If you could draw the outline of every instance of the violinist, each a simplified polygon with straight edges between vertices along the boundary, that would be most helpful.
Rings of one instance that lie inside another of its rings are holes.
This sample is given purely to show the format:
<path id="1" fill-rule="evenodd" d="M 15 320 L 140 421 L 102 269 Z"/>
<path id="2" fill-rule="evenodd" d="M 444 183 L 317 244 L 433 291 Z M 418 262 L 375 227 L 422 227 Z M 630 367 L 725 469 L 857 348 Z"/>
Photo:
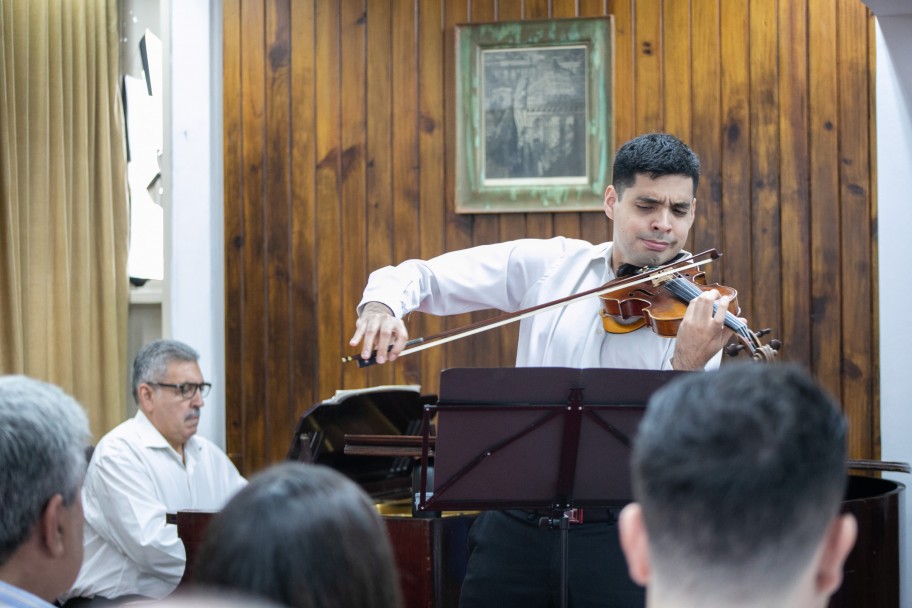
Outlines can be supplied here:
<path id="1" fill-rule="evenodd" d="M 372 272 L 357 311 L 359 316 L 351 343 L 366 360 L 376 350 L 376 363 L 396 360 L 409 337 L 403 318 L 413 310 L 442 316 L 487 309 L 513 312 L 597 287 L 641 268 L 665 264 L 680 255 L 695 217 L 700 164 L 696 153 L 673 135 L 656 133 L 638 136 L 619 147 L 614 161 L 613 183 L 605 189 L 604 210 L 613 223 L 613 242 L 597 244 L 561 237 L 549 239 L 525 239 L 450 252 L 429 260 L 410 260 Z M 521 320 L 516 366 L 590 367 L 691 370 L 717 367 L 730 332 L 722 323 L 730 301 L 715 290 L 706 290 L 690 301 L 674 339 L 646 330 L 615 334 L 604 331 L 598 298 L 589 298 Z M 460 607 L 503 606 L 546 607 L 560 603 L 559 531 L 538 529 L 539 514 L 527 510 L 482 513 L 470 533 L 470 558 L 460 600 Z M 643 607 L 645 593 L 628 577 L 618 539 L 614 511 L 586 509 L 584 524 L 571 526 L 569 545 L 570 602 L 574 606 Z"/>

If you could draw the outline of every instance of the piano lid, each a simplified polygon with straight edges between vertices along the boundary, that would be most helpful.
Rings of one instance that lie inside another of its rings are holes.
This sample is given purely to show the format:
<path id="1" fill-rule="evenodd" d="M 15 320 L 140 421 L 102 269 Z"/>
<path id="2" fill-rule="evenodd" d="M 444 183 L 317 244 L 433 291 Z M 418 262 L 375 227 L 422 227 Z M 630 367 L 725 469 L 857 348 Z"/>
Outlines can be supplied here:
<path id="1" fill-rule="evenodd" d="M 415 463 L 414 459 L 400 456 L 377 456 L 349 455 L 344 453 L 346 435 L 420 435 L 424 405 L 436 402 L 436 395 L 421 395 L 418 385 L 394 385 L 338 392 L 335 397 L 313 406 L 300 417 L 286 459 L 323 464 L 339 471 L 355 481 L 374 499 L 380 501 L 412 497 L 411 473 Z"/>

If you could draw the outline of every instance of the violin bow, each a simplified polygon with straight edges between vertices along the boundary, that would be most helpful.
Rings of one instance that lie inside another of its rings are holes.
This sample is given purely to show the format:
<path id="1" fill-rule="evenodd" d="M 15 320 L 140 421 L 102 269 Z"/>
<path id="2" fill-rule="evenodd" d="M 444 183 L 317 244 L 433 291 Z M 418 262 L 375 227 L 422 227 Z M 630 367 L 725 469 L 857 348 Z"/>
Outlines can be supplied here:
<path id="1" fill-rule="evenodd" d="M 420 337 L 408 341 L 398 356 L 403 356 L 460 339 L 521 320 L 535 315 L 566 306 L 588 297 L 596 297 L 612 291 L 645 283 L 660 281 L 664 278 L 685 270 L 709 263 L 721 257 L 714 248 L 698 253 L 672 263 L 656 267 L 647 267 L 639 274 L 614 280 L 593 289 L 511 313 L 507 313 L 472 324 L 427 337 Z M 343 363 L 357 361 L 360 368 L 376 364 L 376 352 L 367 361 L 359 355 L 341 357 Z M 709 256 L 707 260 L 697 261 L 704 256 Z"/>

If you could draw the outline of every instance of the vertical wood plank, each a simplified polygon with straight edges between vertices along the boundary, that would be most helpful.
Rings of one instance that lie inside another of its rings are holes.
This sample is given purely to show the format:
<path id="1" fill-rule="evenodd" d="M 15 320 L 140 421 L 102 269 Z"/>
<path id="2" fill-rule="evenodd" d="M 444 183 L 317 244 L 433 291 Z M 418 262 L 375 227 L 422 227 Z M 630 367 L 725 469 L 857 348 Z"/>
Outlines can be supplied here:
<path id="1" fill-rule="evenodd" d="M 417 2 L 418 12 L 418 76 L 419 156 L 420 162 L 419 187 L 420 221 L 420 257 L 426 259 L 443 253 L 443 245 L 446 220 L 445 197 L 445 156 L 443 130 L 445 123 L 444 90 L 444 55 L 443 8 L 440 0 Z M 439 348 L 432 348 L 422 352 L 420 361 L 421 369 L 419 380 L 423 385 L 427 379 L 436 378 L 444 366 L 444 352 Z M 441 332 L 444 327 L 443 319 L 427 315 L 422 325 L 423 335 L 433 335 Z"/>
<path id="2" fill-rule="evenodd" d="M 755 320 L 752 314 L 751 234 L 750 191 L 751 176 L 750 154 L 751 146 L 749 68 L 749 19 L 747 2 L 721 2 L 721 56 L 726 58 L 721 67 L 720 82 L 722 140 L 720 161 L 721 189 L 721 214 L 724 219 L 724 229 L 720 237 L 720 246 L 724 257 L 721 261 L 721 272 L 713 275 L 720 283 L 738 288 L 742 313 L 754 327 Z"/>
<path id="3" fill-rule="evenodd" d="M 751 197 L 753 233 L 752 237 L 753 284 L 763 287 L 751 291 L 751 322 L 781 326 L 781 303 L 779 299 L 781 244 L 779 208 L 779 118 L 777 54 L 777 2 L 752 0 L 749 6 L 751 19 L 750 44 L 751 137 L 752 145 L 751 165 L 752 187 Z"/>
<path id="4" fill-rule="evenodd" d="M 501 216 L 500 227 L 500 241 L 508 241 L 523 238 L 527 235 L 526 229 L 525 214 L 517 213 L 508 213 Z M 518 324 L 514 323 L 492 331 L 496 332 L 500 340 L 500 348 L 501 356 L 505 361 L 508 356 L 510 361 L 515 361 L 516 345 L 518 338 Z M 500 2 L 498 6 L 499 11 L 498 20 L 503 21 L 512 21 L 524 19 L 523 8 L 523 3 L 517 2 Z"/>
<path id="5" fill-rule="evenodd" d="M 418 220 L 419 209 L 418 190 L 417 79 L 416 33 L 415 6 L 413 0 L 395 0 L 391 3 L 393 36 L 391 49 L 393 103 L 391 136 L 393 165 L 392 169 L 394 238 L 393 243 L 394 258 L 398 261 L 419 257 Z M 420 358 L 405 356 L 395 363 L 394 378 L 397 383 L 411 384 L 419 382 Z M 410 335 L 422 336 L 422 315 L 415 315 L 409 322 Z"/>
<path id="6" fill-rule="evenodd" d="M 611 224 L 602 210 L 579 214 L 579 227 L 578 238 L 597 244 L 611 240 Z M 577 3 L 580 17 L 611 17 L 606 6 L 605 0 L 581 0 Z M 613 89 L 612 108 L 612 113 L 614 141 L 608 143 L 613 153 L 619 143 L 617 133 L 618 124 L 617 105 L 619 96 Z M 616 20 L 612 17 L 612 35 L 615 42 L 611 51 L 613 56 L 612 67 L 613 73 L 612 77 L 615 81 L 615 87 L 620 69 L 617 57 L 617 33 Z M 563 223 L 555 220 L 555 233 L 573 236 L 570 232 L 557 229 Z M 601 184 L 600 188 L 604 191 L 609 184 Z M 562 221 L 562 215 L 557 218 Z"/>
<path id="7" fill-rule="evenodd" d="M 293 358 L 291 391 L 297 400 L 296 414 L 301 415 L 307 407 L 320 399 L 316 389 L 319 360 L 317 352 L 316 286 L 314 276 L 316 239 L 315 162 L 315 19 L 313 3 L 295 2 L 290 4 L 291 73 L 290 92 L 291 150 L 291 197 L 293 213 L 291 219 L 291 269 L 293 295 L 289 330 L 292 336 Z"/>
<path id="8" fill-rule="evenodd" d="M 241 52 L 244 59 L 241 78 L 242 119 L 245 126 L 242 147 L 244 167 L 256 167 L 256 171 L 245 172 L 243 187 L 243 231 L 246 239 L 242 267 L 245 275 L 242 305 L 245 315 L 242 340 L 244 385 L 242 396 L 242 421 L 246 434 L 244 465 L 247 471 L 259 470 L 266 464 L 265 447 L 266 383 L 268 352 L 267 337 L 268 333 L 267 316 L 265 229 L 263 214 L 263 187 L 265 91 L 265 50 L 263 45 L 265 24 L 265 7 L 258 3 L 243 3 L 242 10 Z"/>
<path id="9" fill-rule="evenodd" d="M 663 117 L 662 128 L 689 144 L 693 141 L 691 135 L 691 118 L 693 110 L 691 103 L 692 93 L 692 83 L 695 79 L 691 70 L 691 50 L 693 42 L 690 35 L 694 25 L 691 22 L 691 2 L 687 0 L 662 0 L 662 54 L 661 58 L 663 79 L 662 102 Z"/>
<path id="10" fill-rule="evenodd" d="M 638 134 L 636 120 L 635 108 L 638 102 L 636 88 L 635 75 L 636 35 L 634 19 L 634 0 L 607 0 L 606 12 L 614 16 L 615 62 L 615 89 L 614 98 L 615 120 L 615 148 Z"/>
<path id="11" fill-rule="evenodd" d="M 661 3 L 657 0 L 635 0 L 634 18 L 635 44 L 634 67 L 635 120 L 636 135 L 644 133 L 662 130 L 662 51 L 661 28 Z"/>
<path id="12" fill-rule="evenodd" d="M 368 103 L 366 122 L 366 221 L 368 228 L 367 240 L 362 247 L 366 251 L 367 273 L 385 266 L 398 263 L 393 250 L 394 226 L 392 195 L 392 101 L 393 96 L 391 70 L 392 26 L 389 4 L 370 3 L 367 10 L 366 54 L 366 95 L 368 100 L 385 100 L 384 103 Z M 392 364 L 366 368 L 367 374 L 363 381 L 368 385 L 388 385 L 394 382 Z M 365 274 L 361 284 L 366 284 L 367 278 Z"/>
<path id="13" fill-rule="evenodd" d="M 606 9 L 607 14 L 613 15 L 614 25 L 614 63 L 615 67 L 614 80 L 614 145 L 615 149 L 638 134 L 635 110 L 637 99 L 635 79 L 636 33 L 634 18 L 634 0 L 607 0 Z M 598 227 L 591 221 L 582 226 L 583 238 L 592 242 L 598 242 Z M 613 233 L 613 224 L 609 219 L 604 229 L 609 236 Z M 608 236 L 607 241 L 614 237 Z"/>
<path id="14" fill-rule="evenodd" d="M 241 15 L 240 0 L 226 0 L 223 4 L 223 122 L 224 136 L 223 140 L 225 261 L 226 269 L 243 269 L 245 234 L 243 220 L 244 164 L 242 144 L 240 135 L 243 125 L 241 94 L 242 47 L 241 42 Z M 227 453 L 242 472 L 246 469 L 244 458 L 246 451 L 243 406 L 247 388 L 247 379 L 244 373 L 244 339 L 245 312 L 243 301 L 246 273 L 228 270 L 225 274 L 225 336 L 226 394 L 241 396 L 225 408 Z"/>
<path id="15" fill-rule="evenodd" d="M 339 275 L 342 266 L 339 238 L 341 224 L 340 211 L 340 177 L 341 171 L 340 110 L 341 102 L 340 73 L 340 6 L 335 3 L 315 2 L 315 51 L 318 58 L 315 73 L 315 102 L 316 148 L 315 199 L 319 204 L 316 215 L 315 264 L 317 304 L 317 350 L 319 360 L 324 362 L 339 361 L 339 338 L 342 332 L 339 315 L 342 303 Z M 321 364 L 317 375 L 316 392 L 321 399 L 332 395 L 340 380 L 339 365 Z"/>
<path id="16" fill-rule="evenodd" d="M 841 282 L 851 294 L 842 298 L 842 402 L 849 420 L 849 452 L 860 457 L 874 453 L 873 445 L 880 430 L 872 425 L 873 374 L 865 372 L 873 358 L 876 327 L 872 295 L 876 278 L 871 271 L 872 247 L 872 207 L 869 151 L 874 147 L 869 134 L 869 122 L 859 118 L 872 112 L 865 92 L 869 90 L 867 58 L 864 51 L 869 45 L 867 8 L 853 0 L 840 0 L 837 4 L 838 109 L 840 130 L 839 147 L 839 183 L 841 226 L 842 263 L 840 268 Z"/>
<path id="17" fill-rule="evenodd" d="M 779 168 L 780 177 L 782 274 L 780 292 L 783 314 L 776 334 L 788 347 L 786 352 L 790 360 L 808 361 L 811 349 L 810 332 L 807 321 L 811 317 L 810 264 L 810 220 L 808 170 L 808 91 L 807 6 L 802 2 L 781 2 L 779 8 L 779 66 L 781 162 Z"/>
<path id="18" fill-rule="evenodd" d="M 554 234 L 553 220 L 555 214 L 548 212 L 526 213 L 526 223 L 525 236 L 529 238 L 551 238 Z M 549 0 L 525 0 L 524 15 L 524 19 L 537 20 L 544 20 L 550 17 L 550 4 Z"/>
<path id="19" fill-rule="evenodd" d="M 872 396 L 869 402 L 870 422 L 874 436 L 870 450 L 865 457 L 873 459 L 882 459 L 881 447 L 880 372 L 879 363 L 880 359 L 879 274 L 879 249 L 878 238 L 879 212 L 877 191 L 876 92 L 876 48 L 875 18 L 869 9 L 865 16 L 867 45 L 865 51 L 867 59 L 867 73 L 874 76 L 868 78 L 868 93 L 867 97 L 869 145 L 868 150 L 867 179 L 869 186 L 869 197 L 872 238 L 870 254 L 871 290 L 873 323 L 870 330 L 871 356 L 863 372 L 870 375 Z"/>
<path id="20" fill-rule="evenodd" d="M 445 51 L 445 68 L 444 97 L 447 101 L 445 130 L 446 136 L 445 148 L 446 160 L 445 192 L 444 197 L 446 204 L 445 251 L 452 251 L 466 248 L 473 245 L 474 226 L 477 218 L 475 216 L 455 213 L 456 113 L 460 110 L 456 106 L 456 73 L 457 59 L 455 53 L 455 25 L 469 22 L 474 19 L 474 10 L 479 2 L 474 0 L 447 0 L 444 11 Z M 442 347 L 446 367 L 464 367 L 470 365 L 472 359 L 468 341 L 460 340 Z M 444 322 L 448 330 L 469 324 L 473 317 L 467 313 L 446 318 Z M 426 385 L 438 382 L 436 378 L 424 380 Z M 478 8 L 483 11 L 484 1 Z"/>
<path id="21" fill-rule="evenodd" d="M 339 275 L 342 285 L 342 304 L 339 310 L 339 324 L 342 332 L 337 343 L 340 355 L 352 350 L 344 339 L 354 331 L 354 311 L 361 298 L 368 271 L 362 245 L 367 242 L 370 233 L 365 212 L 366 186 L 366 52 L 365 32 L 366 24 L 366 8 L 364 0 L 345 0 L 341 5 L 340 55 L 341 121 L 340 131 L 341 145 L 340 181 L 341 233 L 338 245 L 341 249 L 342 267 Z M 367 371 L 354 364 L 341 366 L 341 383 L 334 388 L 343 388 L 360 385 Z M 324 391 L 325 397 L 331 396 Z"/>
<path id="22" fill-rule="evenodd" d="M 499 331 L 493 330 L 481 333 L 464 340 L 465 344 L 451 347 L 454 353 L 454 361 L 461 361 L 463 365 L 483 367 L 496 367 L 502 364 L 501 345 Z M 500 214 L 481 214 L 474 217 L 472 236 L 474 245 L 492 244 L 500 241 Z M 472 0 L 472 20 L 479 23 L 496 21 L 496 0 Z M 491 311 L 482 311 L 469 315 L 459 315 L 466 318 L 466 323 L 481 321 L 491 316 Z"/>
<path id="23" fill-rule="evenodd" d="M 593 213 L 566 212 L 553 214 L 552 222 L 553 236 L 562 236 L 570 238 L 582 238 L 580 229 L 583 218 L 593 218 Z M 586 14 L 584 10 L 591 10 L 591 6 L 578 6 L 577 0 L 554 0 L 551 7 L 551 16 L 555 19 L 592 16 L 600 16 L 601 12 L 594 14 Z M 603 189 L 606 185 L 600 185 Z"/>
<path id="24" fill-rule="evenodd" d="M 271 381 L 266 384 L 264 461 L 271 462 L 274 458 L 273 447 L 287 437 L 294 420 L 291 369 L 293 363 L 292 346 L 287 324 L 291 309 L 290 262 L 291 245 L 290 154 L 289 80 L 290 72 L 289 3 L 277 0 L 266 5 L 266 50 L 265 110 L 264 203 L 266 254 L 267 355 L 266 362 L 267 376 Z"/>
<path id="25" fill-rule="evenodd" d="M 721 62 L 721 19 L 719 3 L 711 0 L 694 0 L 692 7 L 692 75 L 692 135 L 689 143 L 701 159 L 701 178 L 697 194 L 696 218 L 687 246 L 694 252 L 720 247 L 722 217 L 721 206 L 721 125 L 722 121 L 720 104 Z M 714 264 L 706 269 L 714 281 L 721 281 L 722 264 Z"/>
<path id="26" fill-rule="evenodd" d="M 838 163 L 833 162 L 839 155 L 838 144 L 839 128 L 837 98 L 838 67 L 835 61 L 837 54 L 836 37 L 832 35 L 836 27 L 836 5 L 830 0 L 808 0 L 809 39 L 809 81 L 814 84 L 809 90 L 809 108 L 810 183 L 814 186 L 810 192 L 811 240 L 811 355 L 809 364 L 814 375 L 836 395 L 842 395 L 840 331 L 842 327 L 840 305 L 842 289 L 840 273 L 832 270 L 841 266 Z"/>

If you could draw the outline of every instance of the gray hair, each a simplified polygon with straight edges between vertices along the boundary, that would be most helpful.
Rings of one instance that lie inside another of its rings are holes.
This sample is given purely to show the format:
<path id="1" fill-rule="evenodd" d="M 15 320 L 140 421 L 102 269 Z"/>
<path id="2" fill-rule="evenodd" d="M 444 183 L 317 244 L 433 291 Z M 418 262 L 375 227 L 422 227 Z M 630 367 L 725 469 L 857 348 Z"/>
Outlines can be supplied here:
<path id="1" fill-rule="evenodd" d="M 169 364 L 173 361 L 194 362 L 199 361 L 199 353 L 187 344 L 174 340 L 157 340 L 144 345 L 134 359 L 132 377 L 132 393 L 135 401 L 138 405 L 138 385 L 145 383 L 161 381 L 167 373 Z"/>
<path id="2" fill-rule="evenodd" d="M 23 376 L 0 376 L 0 494 L 3 498 L 3 506 L 0 510 L 0 564 L 4 564 L 20 545 L 26 540 L 49 500 L 56 494 L 61 494 L 65 504 L 71 505 L 76 499 L 86 471 L 86 448 L 91 439 L 86 413 L 76 401 L 56 386 Z"/>

